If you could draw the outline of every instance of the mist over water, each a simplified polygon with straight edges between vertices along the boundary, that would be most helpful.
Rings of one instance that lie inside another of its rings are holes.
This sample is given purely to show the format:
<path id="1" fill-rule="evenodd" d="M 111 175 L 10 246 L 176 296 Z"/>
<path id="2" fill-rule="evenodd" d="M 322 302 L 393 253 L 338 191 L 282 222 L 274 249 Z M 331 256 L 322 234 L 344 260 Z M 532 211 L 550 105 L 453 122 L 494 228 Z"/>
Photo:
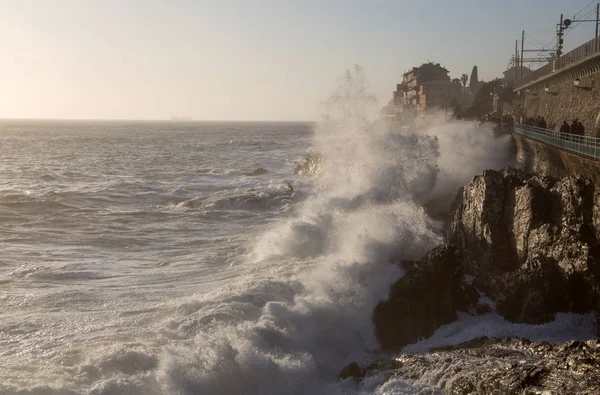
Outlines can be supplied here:
<path id="1" fill-rule="evenodd" d="M 216 345 L 203 339 L 194 347 L 198 354 L 189 361 L 190 353 L 178 354 L 162 369 L 170 392 L 213 393 L 326 394 L 344 391 L 334 380 L 340 367 L 352 360 L 366 361 L 376 355 L 378 349 L 370 317 L 375 304 L 386 297 L 390 286 L 401 274 L 400 268 L 389 263 L 393 257 L 417 258 L 443 241 L 415 196 L 432 187 L 435 180 L 437 148 L 435 140 L 428 136 L 402 135 L 390 132 L 384 124 L 376 124 L 360 73 L 347 75 L 328 104 L 330 110 L 327 121 L 317 126 L 312 147 L 326 158 L 310 195 L 298 204 L 290 218 L 281 221 L 259 238 L 249 256 L 251 271 L 267 270 L 276 275 L 278 285 L 262 297 L 266 302 L 257 319 L 219 328 Z M 211 366 L 200 372 L 198 366 Z"/>
<path id="2" fill-rule="evenodd" d="M 373 377 L 359 386 L 351 380 L 336 382 L 337 372 L 349 362 L 367 363 L 380 356 L 371 320 L 372 308 L 387 296 L 390 285 L 402 276 L 402 269 L 391 261 L 417 259 L 444 240 L 439 224 L 430 218 L 425 205 L 447 210 L 460 186 L 485 168 L 499 168 L 511 162 L 509 138 L 493 137 L 488 126 L 451 120 L 445 113 L 432 116 L 418 129 L 399 132 L 378 119 L 378 105 L 369 94 L 361 68 L 349 71 L 323 106 L 325 117 L 311 132 L 306 125 L 289 124 L 143 125 L 67 125 L 6 127 L 1 142 L 10 160 L 2 163 L 0 210 L 4 225 L 0 241 L 9 246 L 0 283 L 0 297 L 6 308 L 0 328 L 0 355 L 7 364 L 0 368 L 0 394 L 305 394 L 406 393 L 414 390 L 408 382 L 383 384 Z M 528 326 L 511 326 L 491 315 L 482 318 L 464 319 L 437 332 L 429 343 L 457 342 L 491 331 L 487 319 L 500 334 L 518 333 Z M 325 157 L 317 178 L 305 179 L 292 175 L 293 163 L 309 148 Z M 546 338 L 558 336 L 568 323 L 546 327 Z M 259 166 L 269 171 L 261 176 L 246 176 Z M 427 350 L 426 339 L 411 351 Z M 283 187 L 286 182 L 294 184 L 294 193 Z M 19 162 L 22 153 L 34 154 Z"/>

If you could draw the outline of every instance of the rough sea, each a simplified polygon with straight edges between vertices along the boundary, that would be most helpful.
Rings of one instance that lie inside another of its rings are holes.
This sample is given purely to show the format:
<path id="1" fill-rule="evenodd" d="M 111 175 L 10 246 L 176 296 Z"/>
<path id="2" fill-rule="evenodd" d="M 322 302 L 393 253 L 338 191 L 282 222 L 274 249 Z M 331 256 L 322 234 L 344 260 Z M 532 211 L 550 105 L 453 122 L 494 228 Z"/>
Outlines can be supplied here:
<path id="1" fill-rule="evenodd" d="M 436 393 L 436 374 L 409 382 L 371 378 L 359 384 L 351 380 L 336 381 L 338 371 L 350 362 L 368 363 L 381 356 L 369 315 L 378 301 L 386 298 L 390 285 L 402 275 L 402 268 L 389 264 L 392 259 L 416 259 L 445 239 L 442 224 L 430 217 L 431 206 L 446 210 L 460 186 L 486 167 L 499 168 L 511 162 L 508 137 L 495 137 L 483 126 L 440 118 L 417 131 L 400 132 L 356 118 L 344 122 L 302 123 L 33 121 L 0 121 L 0 394 L 379 394 Z M 478 317 L 461 316 L 459 322 L 442 327 L 433 337 L 407 347 L 406 352 L 424 352 L 430 347 L 456 343 L 480 336 L 526 335 L 530 338 L 559 341 L 592 336 L 593 318 L 563 315 L 548 325 L 536 326 L 509 324 L 493 313 Z M 318 175 L 311 177 L 294 175 L 294 167 L 310 149 L 326 157 Z"/>

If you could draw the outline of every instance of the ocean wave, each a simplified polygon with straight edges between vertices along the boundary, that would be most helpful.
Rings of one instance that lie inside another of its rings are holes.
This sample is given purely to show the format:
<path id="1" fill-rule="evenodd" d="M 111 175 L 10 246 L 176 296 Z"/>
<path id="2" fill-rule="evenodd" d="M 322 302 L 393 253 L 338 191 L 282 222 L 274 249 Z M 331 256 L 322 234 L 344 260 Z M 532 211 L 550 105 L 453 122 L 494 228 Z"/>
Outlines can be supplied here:
<path id="1" fill-rule="evenodd" d="M 315 137 L 315 150 L 323 156 L 313 193 L 297 207 L 294 217 L 277 224 L 259 240 L 250 256 L 251 264 L 268 271 L 287 265 L 305 265 L 304 270 L 288 270 L 290 284 L 296 282 L 301 285 L 292 300 L 268 300 L 255 317 L 256 311 L 239 322 L 219 316 L 209 325 L 206 321 L 188 328 L 187 339 L 195 334 L 193 351 L 169 350 L 158 375 L 167 392 L 236 394 L 240 393 L 295 394 L 364 393 L 363 389 L 348 383 L 334 381 L 339 369 L 351 361 L 370 361 L 379 351 L 371 320 L 373 306 L 387 297 L 390 285 L 402 275 L 402 270 L 390 262 L 417 258 L 443 241 L 438 224 L 429 217 L 423 205 L 434 197 L 457 191 L 463 179 L 451 168 L 439 169 L 454 156 L 453 145 L 437 136 L 459 127 L 447 119 L 442 119 L 426 132 L 397 133 L 381 123 L 372 123 L 368 113 L 359 112 L 320 126 Z M 351 91 L 334 97 L 352 97 L 354 103 L 361 102 L 363 91 L 352 85 L 342 88 Z M 478 130 L 468 127 L 462 130 L 467 139 Z M 468 153 L 462 152 L 461 163 L 468 167 Z M 410 386 L 405 386 L 396 393 L 411 392 Z M 454 144 L 462 144 L 461 135 L 456 134 Z M 379 384 L 372 383 L 369 391 L 376 392 Z"/>
<path id="2" fill-rule="evenodd" d="M 176 198 L 170 197 L 165 207 L 181 209 L 227 210 L 265 211 L 276 209 L 280 209 L 285 205 L 294 201 L 294 193 L 288 189 L 282 188 L 278 190 L 273 190 L 266 192 L 256 192 L 230 196 L 224 196 L 221 194 L 205 197 L 183 198 Z"/>
<path id="3" fill-rule="evenodd" d="M 18 198 L 19 199 L 12 198 L 8 198 L 5 200 L 0 199 L 0 210 L 11 212 L 21 212 L 29 214 L 36 213 L 53 212 L 57 212 L 76 209 L 77 207 L 66 203 L 62 200 L 46 199 L 41 199 L 25 195 Z"/>
<path id="4" fill-rule="evenodd" d="M 69 267 L 54 267 L 42 264 L 25 264 L 10 272 L 11 277 L 16 278 L 27 278 L 31 277 L 38 280 L 53 281 L 93 280 L 99 280 L 113 278 L 115 275 L 108 275 L 100 272 L 87 270 L 74 270 Z"/>
<path id="5" fill-rule="evenodd" d="M 370 316 L 376 304 L 387 297 L 391 284 L 403 275 L 401 267 L 390 263 L 403 259 L 415 259 L 442 241 L 437 223 L 431 220 L 422 205 L 431 198 L 456 187 L 452 176 L 439 192 L 441 158 L 452 158 L 452 146 L 436 137 L 455 125 L 447 119 L 428 133 L 396 133 L 380 123 L 372 123 L 378 113 L 365 93 L 360 74 L 345 80 L 331 102 L 332 120 L 318 125 L 314 139 L 314 149 L 325 157 L 309 193 L 252 185 L 260 190 L 249 190 L 247 185 L 260 179 L 244 177 L 239 170 L 211 169 L 207 174 L 240 176 L 241 183 L 223 192 L 196 196 L 172 196 L 173 185 L 161 185 L 164 190 L 143 203 L 166 216 L 175 216 L 172 210 L 196 210 L 200 212 L 243 211 L 253 215 L 264 210 L 279 210 L 293 203 L 294 209 L 246 247 L 252 251 L 230 267 L 219 267 L 218 276 L 228 277 L 228 281 L 208 290 L 199 285 L 197 294 L 171 300 L 170 291 L 178 282 L 168 282 L 169 293 L 152 295 L 153 288 L 147 290 L 151 310 L 129 306 L 128 292 L 124 300 L 111 302 L 127 305 L 127 311 L 143 311 L 148 313 L 110 315 L 111 336 L 85 328 L 69 339 L 74 348 L 63 349 L 38 372 L 27 372 L 27 378 L 13 375 L 12 387 L 0 385 L 0 392 L 38 394 L 88 393 L 95 394 L 293 394 L 328 394 L 385 393 L 373 378 L 369 386 L 335 380 L 340 368 L 351 361 L 370 362 L 380 354 Z M 13 281 L 31 278 L 68 282 L 95 273 L 84 268 L 63 267 L 56 270 L 36 265 L 14 272 Z M 55 387 L 36 386 L 44 368 L 61 370 L 44 378 Z M 230 235 L 217 234 L 223 240 L 214 248 L 229 254 Z M 141 276 L 128 272 L 126 289 Z M 131 200 L 131 192 L 124 187 L 119 198 Z M 245 221 L 233 224 L 246 237 Z M 388 393 L 411 392 L 411 387 L 395 388 Z M 155 269 L 162 275 L 178 265 Z M 190 272 L 203 269 L 192 262 Z M 204 221 L 204 216 L 180 215 Z M 69 302 L 78 295 L 63 295 Z M 128 252 L 127 260 L 137 256 Z M 128 246 L 137 240 L 126 239 Z"/>

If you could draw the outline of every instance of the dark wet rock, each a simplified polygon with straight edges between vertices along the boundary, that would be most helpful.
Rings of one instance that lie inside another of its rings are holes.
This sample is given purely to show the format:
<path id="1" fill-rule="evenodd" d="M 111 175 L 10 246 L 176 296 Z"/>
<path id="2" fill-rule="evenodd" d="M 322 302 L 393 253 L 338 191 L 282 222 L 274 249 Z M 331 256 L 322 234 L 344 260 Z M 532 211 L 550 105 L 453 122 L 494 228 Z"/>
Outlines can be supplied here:
<path id="1" fill-rule="evenodd" d="M 297 163 L 294 170 L 294 174 L 304 176 L 313 176 L 319 174 L 320 168 L 322 161 L 322 157 L 320 154 L 310 153 L 305 155 L 303 162 Z"/>
<path id="2" fill-rule="evenodd" d="M 441 246 L 428 253 L 421 261 L 402 261 L 402 266 L 405 270 L 405 275 L 393 285 L 387 301 L 380 302 L 375 308 L 373 314 L 376 335 L 382 348 L 389 350 L 398 350 L 404 346 L 432 335 L 439 326 L 450 323 L 457 318 L 457 311 L 466 311 L 468 307 L 476 302 L 479 296 L 476 292 L 461 280 L 462 274 L 456 250 L 453 246 Z"/>
<path id="3" fill-rule="evenodd" d="M 473 277 L 473 285 L 496 302 L 497 311 L 509 321 L 537 324 L 551 321 L 557 312 L 585 313 L 600 308 L 600 250 L 598 238 L 600 227 L 598 214 L 600 210 L 599 190 L 588 180 L 574 176 L 557 179 L 527 175 L 511 168 L 501 172 L 488 170 L 465 186 L 458 197 L 451 225 L 451 242 L 456 244 L 462 258 L 463 273 Z"/>
<path id="4" fill-rule="evenodd" d="M 369 377 L 375 375 L 379 375 L 383 373 L 391 375 L 395 372 L 394 371 L 402 367 L 402 362 L 394 360 L 376 360 L 365 368 L 362 372 L 362 377 Z"/>
<path id="5" fill-rule="evenodd" d="M 435 248 L 420 261 L 407 261 L 400 263 L 406 274 L 391 287 L 388 300 L 379 303 L 372 313 L 376 336 L 383 350 L 399 350 L 405 345 L 430 336 L 441 326 L 456 320 L 458 310 L 476 315 L 493 311 L 489 304 L 478 303 L 480 294 L 487 296 L 495 306 L 495 311 L 511 322 L 538 324 L 551 321 L 558 312 L 586 313 L 600 310 L 600 190 L 587 180 L 574 176 L 556 179 L 525 174 L 515 169 L 508 168 L 501 171 L 485 171 L 460 190 L 448 228 L 452 245 Z"/>
<path id="6" fill-rule="evenodd" d="M 294 192 L 294 189 L 292 184 L 288 182 L 284 183 L 283 187 L 289 192 Z"/>
<path id="7" fill-rule="evenodd" d="M 262 168 L 258 168 L 252 172 L 246 173 L 244 173 L 244 176 L 254 176 L 263 175 L 269 172 L 266 169 Z"/>
<path id="8" fill-rule="evenodd" d="M 385 369 L 377 370 L 377 366 L 370 370 L 371 375 L 381 373 L 393 379 L 398 379 L 416 387 L 430 387 L 423 390 L 436 390 L 448 394 L 600 394 L 600 344 L 597 340 L 583 341 L 574 341 L 558 346 L 545 342 L 534 342 L 524 339 L 490 339 L 483 337 L 455 346 L 433 350 L 424 355 L 409 355 L 403 354 L 388 363 L 377 361 L 380 367 L 394 366 L 393 370 Z"/>
<path id="9" fill-rule="evenodd" d="M 455 321 L 457 310 L 479 315 L 494 311 L 512 322 L 538 324 L 551 321 L 558 312 L 586 313 L 600 310 L 600 189 L 588 180 L 575 176 L 558 179 L 528 175 L 508 167 L 502 171 L 485 171 L 460 190 L 448 226 L 450 244 L 434 249 L 421 260 L 400 262 L 406 274 L 392 286 L 388 300 L 378 304 L 373 313 L 376 335 L 382 348 L 388 351 L 398 351 L 405 345 L 430 336 L 442 325 Z M 472 394 L 572 394 L 600 394 L 600 346 L 597 340 L 570 342 L 562 346 L 522 339 L 490 339 L 483 337 L 459 345 L 435 349 L 423 355 L 401 355 L 393 361 L 394 369 L 379 368 L 379 366 L 392 366 L 392 362 L 377 361 L 363 371 L 363 376 L 381 374 L 419 387 L 425 383 L 436 383 L 424 393 Z"/>
<path id="10" fill-rule="evenodd" d="M 494 310 L 492 308 L 489 304 L 483 303 L 477 303 L 473 308 L 468 311 L 473 315 L 480 315 L 490 313 Z"/>
<path id="11" fill-rule="evenodd" d="M 352 362 L 343 368 L 340 372 L 337 378 L 341 380 L 349 378 L 360 379 L 362 378 L 361 369 L 359 365 L 355 362 Z"/>

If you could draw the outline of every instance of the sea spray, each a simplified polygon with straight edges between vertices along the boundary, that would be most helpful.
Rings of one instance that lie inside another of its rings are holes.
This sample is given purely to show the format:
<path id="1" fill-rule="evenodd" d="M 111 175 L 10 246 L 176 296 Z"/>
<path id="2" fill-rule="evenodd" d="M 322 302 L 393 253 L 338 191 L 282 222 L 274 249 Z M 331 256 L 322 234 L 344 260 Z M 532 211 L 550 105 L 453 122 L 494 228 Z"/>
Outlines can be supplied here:
<path id="1" fill-rule="evenodd" d="M 280 267 L 305 266 L 308 270 L 299 270 L 287 280 L 280 279 L 281 292 L 294 294 L 292 300 L 282 300 L 270 294 L 257 319 L 230 325 L 214 325 L 209 335 L 203 331 L 198 333 L 194 352 L 179 350 L 162 359 L 160 381 L 168 393 L 248 393 L 279 394 L 332 393 L 338 369 L 350 360 L 365 361 L 378 350 L 370 317 L 373 308 L 379 300 L 386 298 L 391 283 L 401 276 L 401 268 L 389 263 L 398 257 L 417 258 L 443 240 L 417 200 L 433 187 L 438 170 L 436 162 L 439 149 L 435 137 L 411 134 L 398 134 L 376 120 L 375 104 L 367 91 L 361 69 L 357 68 L 344 76 L 338 89 L 326 103 L 327 119 L 316 128 L 314 149 L 326 158 L 312 193 L 296 210 L 295 216 L 275 226 L 260 239 L 250 257 L 248 275 L 271 273 L 282 275 L 285 270 Z M 294 291 L 284 290 L 287 283 Z"/>
<path id="2" fill-rule="evenodd" d="M 312 394 L 355 393 L 358 389 L 355 383 L 335 381 L 340 368 L 352 360 L 362 364 L 377 358 L 379 347 L 374 336 L 371 313 L 378 301 L 386 298 L 391 284 L 402 275 L 401 267 L 390 262 L 421 257 L 428 250 L 444 240 L 423 206 L 436 196 L 450 196 L 456 193 L 466 168 L 473 163 L 483 166 L 485 161 L 472 161 L 468 150 L 455 155 L 456 144 L 468 135 L 487 131 L 441 117 L 426 129 L 398 132 L 378 118 L 377 103 L 368 92 L 362 70 L 358 67 L 344 75 L 338 88 L 324 104 L 325 119 L 315 128 L 313 147 L 324 158 L 310 194 L 296 207 L 290 217 L 273 226 L 257 240 L 245 262 L 235 264 L 243 267 L 244 275 L 213 291 L 170 302 L 157 342 L 161 350 L 157 364 L 127 373 L 115 367 L 90 375 L 88 366 L 120 366 L 123 358 L 155 361 L 143 346 L 128 343 L 122 351 L 110 350 L 90 358 L 77 374 L 88 375 L 93 385 L 92 393 L 105 394 L 117 392 L 185 394 Z M 375 388 L 377 384 L 372 381 L 362 389 Z M 496 145 L 489 149 L 503 149 Z"/>
<path id="3" fill-rule="evenodd" d="M 457 193 L 458 189 L 467 183 L 475 175 L 487 169 L 500 169 L 506 166 L 514 165 L 516 157 L 512 137 L 508 134 L 496 135 L 493 130 L 493 124 L 468 121 L 461 121 L 452 119 L 452 114 L 438 110 L 427 115 L 424 124 L 414 129 L 414 133 L 422 134 L 436 138 L 439 146 L 439 155 L 436 162 L 439 168 L 435 185 L 428 196 L 423 202 L 429 207 L 434 206 L 440 211 L 448 211 Z"/>

